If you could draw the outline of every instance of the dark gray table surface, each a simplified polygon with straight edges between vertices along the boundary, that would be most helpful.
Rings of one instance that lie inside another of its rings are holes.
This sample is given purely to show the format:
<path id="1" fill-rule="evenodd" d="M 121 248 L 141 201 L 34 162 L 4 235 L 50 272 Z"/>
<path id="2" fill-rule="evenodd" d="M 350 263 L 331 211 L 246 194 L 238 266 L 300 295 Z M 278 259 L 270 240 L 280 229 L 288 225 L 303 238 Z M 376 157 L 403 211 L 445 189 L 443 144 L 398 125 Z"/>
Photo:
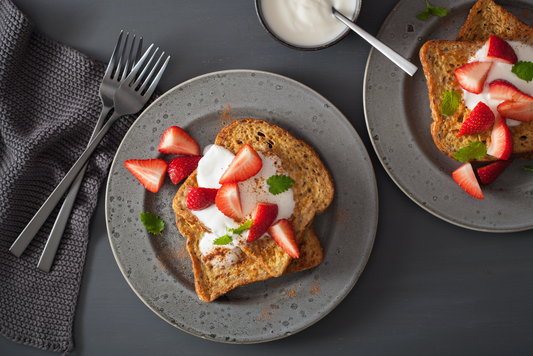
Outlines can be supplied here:
<path id="1" fill-rule="evenodd" d="M 533 347 L 533 232 L 495 234 L 472 231 L 452 225 L 433 216 L 411 201 L 388 176 L 375 154 L 366 129 L 363 108 L 363 79 L 370 46 L 353 33 L 332 48 L 317 52 L 299 52 L 284 47 L 272 40 L 259 23 L 252 0 L 91 0 L 14 0 L 15 4 L 32 19 L 39 31 L 96 59 L 107 61 L 118 33 L 122 28 L 144 36 L 146 43 L 155 42 L 172 55 L 171 65 L 158 89 L 163 92 L 184 81 L 202 74 L 225 69 L 256 69 L 280 74 L 298 81 L 319 92 L 340 109 L 357 130 L 368 150 L 374 166 L 379 194 L 379 222 L 373 251 L 361 277 L 348 296 L 332 312 L 317 323 L 294 335 L 277 341 L 251 345 L 233 345 L 204 340 L 186 333 L 166 323 L 143 304 L 124 279 L 114 259 L 107 236 L 104 212 L 105 188 L 100 191 L 100 200 L 92 221 L 89 248 L 75 320 L 75 355 L 352 355 L 506 355 L 531 354 Z M 398 0 L 368 0 L 363 2 L 358 24 L 375 36 Z M 17 344 L 0 336 L 0 355 L 52 355 L 52 353 Z"/>

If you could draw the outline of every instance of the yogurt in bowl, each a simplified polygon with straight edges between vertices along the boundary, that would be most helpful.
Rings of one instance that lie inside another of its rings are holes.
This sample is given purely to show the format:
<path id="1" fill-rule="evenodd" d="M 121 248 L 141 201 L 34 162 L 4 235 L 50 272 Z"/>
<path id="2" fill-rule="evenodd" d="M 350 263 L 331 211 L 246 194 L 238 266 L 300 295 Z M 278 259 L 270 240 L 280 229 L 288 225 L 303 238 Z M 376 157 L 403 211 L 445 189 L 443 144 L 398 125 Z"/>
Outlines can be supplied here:
<path id="1" fill-rule="evenodd" d="M 279 42 L 291 48 L 301 50 L 317 50 L 329 47 L 337 43 L 345 37 L 351 30 L 332 15 L 332 6 L 353 21 L 358 17 L 361 4 L 361 0 L 256 0 L 256 10 L 262 25 L 271 36 Z"/>

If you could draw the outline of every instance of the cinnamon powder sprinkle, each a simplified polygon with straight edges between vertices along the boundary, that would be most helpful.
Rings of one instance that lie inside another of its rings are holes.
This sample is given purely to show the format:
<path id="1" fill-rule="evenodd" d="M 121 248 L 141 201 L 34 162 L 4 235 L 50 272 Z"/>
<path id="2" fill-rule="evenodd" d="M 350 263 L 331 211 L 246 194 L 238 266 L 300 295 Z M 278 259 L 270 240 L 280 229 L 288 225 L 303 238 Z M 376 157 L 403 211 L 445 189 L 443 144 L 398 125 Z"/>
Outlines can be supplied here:
<path id="1" fill-rule="evenodd" d="M 313 287 L 310 292 L 315 298 L 316 296 L 316 294 L 320 292 L 320 290 L 319 281 L 315 281 L 314 283 L 313 281 Z"/>

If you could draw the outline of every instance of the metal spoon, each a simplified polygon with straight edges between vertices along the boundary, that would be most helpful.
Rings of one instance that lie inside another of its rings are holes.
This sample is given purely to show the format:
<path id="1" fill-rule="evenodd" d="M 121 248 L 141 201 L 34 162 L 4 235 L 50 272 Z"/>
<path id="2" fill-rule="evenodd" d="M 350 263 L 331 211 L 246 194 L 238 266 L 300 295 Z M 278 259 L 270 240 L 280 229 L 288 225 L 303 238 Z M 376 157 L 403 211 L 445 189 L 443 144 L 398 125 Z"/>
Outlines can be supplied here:
<path id="1" fill-rule="evenodd" d="M 341 21 L 351 29 L 359 35 L 403 70 L 412 77 L 417 72 L 419 68 L 379 40 L 368 33 L 339 12 L 332 6 L 332 12 L 335 17 Z"/>

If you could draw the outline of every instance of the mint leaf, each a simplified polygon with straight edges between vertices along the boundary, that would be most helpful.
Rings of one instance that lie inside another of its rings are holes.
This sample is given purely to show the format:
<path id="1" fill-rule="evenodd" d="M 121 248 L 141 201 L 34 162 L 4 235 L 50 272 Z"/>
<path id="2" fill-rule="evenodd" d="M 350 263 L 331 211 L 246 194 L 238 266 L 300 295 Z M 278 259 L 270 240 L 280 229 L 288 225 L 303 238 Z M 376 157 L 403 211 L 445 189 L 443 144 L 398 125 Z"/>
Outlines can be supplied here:
<path id="1" fill-rule="evenodd" d="M 228 235 L 224 235 L 214 240 L 213 243 L 215 245 L 226 245 L 234 240 Z"/>
<path id="2" fill-rule="evenodd" d="M 141 212 L 140 214 L 142 223 L 147 229 L 149 233 L 161 235 L 164 228 L 165 228 L 165 224 L 163 220 L 156 215 L 152 213 L 148 212 Z"/>
<path id="3" fill-rule="evenodd" d="M 239 235 L 243 233 L 245 230 L 250 228 L 252 224 L 253 220 L 248 220 L 247 222 L 239 226 L 238 228 L 234 229 L 227 229 L 233 234 Z"/>
<path id="4" fill-rule="evenodd" d="M 528 171 L 533 171 L 533 167 L 529 165 L 525 165 L 523 166 L 522 167 L 522 168 Z"/>
<path id="5" fill-rule="evenodd" d="M 480 141 L 472 141 L 469 145 L 461 148 L 454 154 L 454 158 L 461 162 L 465 163 L 470 161 L 474 159 L 479 159 L 483 158 L 486 154 L 487 149 L 485 144 Z"/>
<path id="6" fill-rule="evenodd" d="M 426 10 L 415 16 L 419 19 L 423 21 L 427 20 L 429 17 L 431 15 L 439 17 L 443 17 L 447 15 L 449 11 L 443 8 L 436 7 L 430 6 L 427 0 L 426 0 L 426 4 L 427 6 Z"/>
<path id="7" fill-rule="evenodd" d="M 533 80 L 533 63 L 529 61 L 520 61 L 513 65 L 511 71 L 514 73 L 521 79 L 524 80 L 529 83 L 529 82 Z"/>
<path id="8" fill-rule="evenodd" d="M 291 188 L 295 181 L 289 177 L 285 175 L 275 175 L 273 176 L 272 176 L 267 179 L 267 183 L 269 186 L 269 191 L 274 195 L 276 195 L 284 192 Z"/>
<path id="9" fill-rule="evenodd" d="M 461 99 L 461 94 L 457 91 L 449 90 L 445 90 L 443 97 L 443 99 L 441 105 L 441 111 L 442 115 L 446 116 L 450 116 L 454 114 L 457 110 L 459 106 Z"/>

